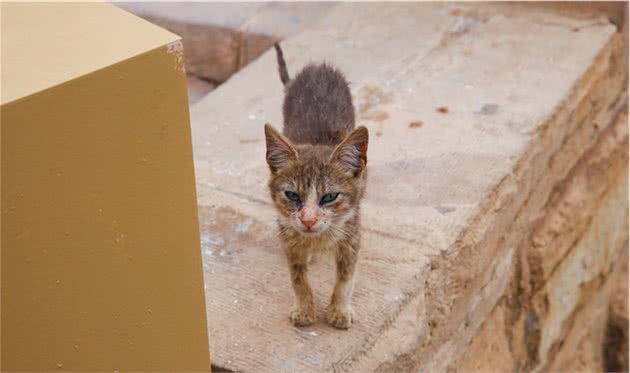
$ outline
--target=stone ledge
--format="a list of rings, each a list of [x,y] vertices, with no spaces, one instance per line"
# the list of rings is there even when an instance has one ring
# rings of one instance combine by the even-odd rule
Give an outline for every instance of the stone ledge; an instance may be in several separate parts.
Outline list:
[[[531,230],[555,184],[563,179],[602,130],[590,128],[600,114],[609,124],[608,105],[615,106],[622,89],[623,65],[616,63],[618,35],[605,20],[563,18],[531,7],[504,14],[487,4],[420,4],[336,5],[318,24],[283,43],[291,74],[310,60],[328,60],[339,66],[349,77],[360,121],[371,130],[369,192],[362,209],[365,233],[355,299],[356,326],[344,333],[320,323],[304,330],[291,327],[286,317],[292,298],[285,262],[275,236],[274,213],[267,196],[262,124],[268,121],[280,127],[282,91],[273,54],[266,53],[192,108],[193,134],[208,305],[209,328],[215,365],[239,371],[407,371],[411,370],[442,371],[453,367],[507,288],[521,251],[515,248]],[[312,281],[321,304],[327,298],[334,279],[331,266],[320,263],[312,272]],[[385,16],[398,20],[385,28],[379,20]],[[554,73],[549,75],[549,61],[553,61]],[[447,106],[447,114],[435,110]]]
[[[145,19],[181,36],[184,44],[186,70],[188,74],[194,75],[217,83],[221,83],[227,80],[231,76],[272,46],[279,38],[225,27],[185,23],[158,16],[142,15]]]
[[[270,2],[248,3],[127,3],[121,2],[116,5],[181,36],[184,44],[186,69],[188,73],[216,83],[221,83],[255,59],[272,46],[275,42],[300,32],[324,15],[334,3],[278,3]]]

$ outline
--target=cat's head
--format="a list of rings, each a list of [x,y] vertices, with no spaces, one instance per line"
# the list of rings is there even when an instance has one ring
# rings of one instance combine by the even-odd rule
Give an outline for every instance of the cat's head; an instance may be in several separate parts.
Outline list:
[[[365,187],[368,139],[368,130],[364,127],[359,127],[354,130],[336,147],[317,145],[293,145],[283,136],[267,124],[265,130],[267,150],[266,157],[271,173],[269,184],[272,199],[280,215],[280,223],[283,229],[291,229],[305,236],[317,236],[322,234],[347,235],[344,224],[356,216],[359,203],[363,195]]]

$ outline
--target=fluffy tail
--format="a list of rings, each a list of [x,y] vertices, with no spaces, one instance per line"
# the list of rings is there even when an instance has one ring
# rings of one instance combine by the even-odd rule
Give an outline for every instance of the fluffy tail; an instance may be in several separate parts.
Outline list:
[[[283,56],[283,53],[278,43],[274,43],[274,45],[276,52],[278,63],[278,67],[280,78],[284,86],[285,85],[290,81],[288,80],[290,80],[286,65],[286,63]]]

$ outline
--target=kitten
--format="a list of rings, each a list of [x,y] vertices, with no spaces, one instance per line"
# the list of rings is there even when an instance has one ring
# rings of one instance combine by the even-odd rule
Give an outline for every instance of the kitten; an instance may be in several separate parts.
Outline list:
[[[279,232],[288,261],[296,303],[290,314],[291,322],[297,326],[305,326],[316,322],[316,310],[311,288],[307,279],[308,261],[313,254],[328,251],[334,254],[336,259],[336,282],[326,316],[329,323],[335,327],[345,329],[351,326],[353,319],[351,300],[356,263],[360,246],[359,215],[360,202],[365,192],[368,137],[368,130],[362,126],[355,129],[354,109],[348,83],[338,70],[327,64],[307,65],[294,79],[289,78],[282,51],[276,43],[276,49],[280,78],[285,87],[283,110],[284,123],[283,134],[279,133],[268,124],[264,127],[267,147],[266,159],[271,172],[269,183],[270,194],[278,213]]]

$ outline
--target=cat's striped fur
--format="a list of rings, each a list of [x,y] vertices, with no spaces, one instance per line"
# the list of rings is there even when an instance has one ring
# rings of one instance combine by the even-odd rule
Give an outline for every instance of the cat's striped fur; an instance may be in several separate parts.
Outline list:
[[[316,310],[312,290],[308,282],[307,275],[310,256],[322,252],[329,252],[336,257],[337,275],[336,283],[327,312],[327,322],[338,328],[348,328],[352,325],[353,314],[351,302],[353,282],[360,244],[360,202],[365,192],[368,137],[368,130],[364,127],[355,128],[354,109],[347,81],[338,70],[327,64],[309,65],[290,80],[281,48],[276,44],[278,63],[281,80],[285,86],[285,97],[283,106],[284,126],[282,135],[269,125],[265,125],[265,131],[267,150],[266,159],[271,171],[269,186],[271,198],[278,212],[279,232],[287,258],[296,300],[295,306],[290,313],[290,318],[294,325],[300,326],[309,325],[316,321]]]

